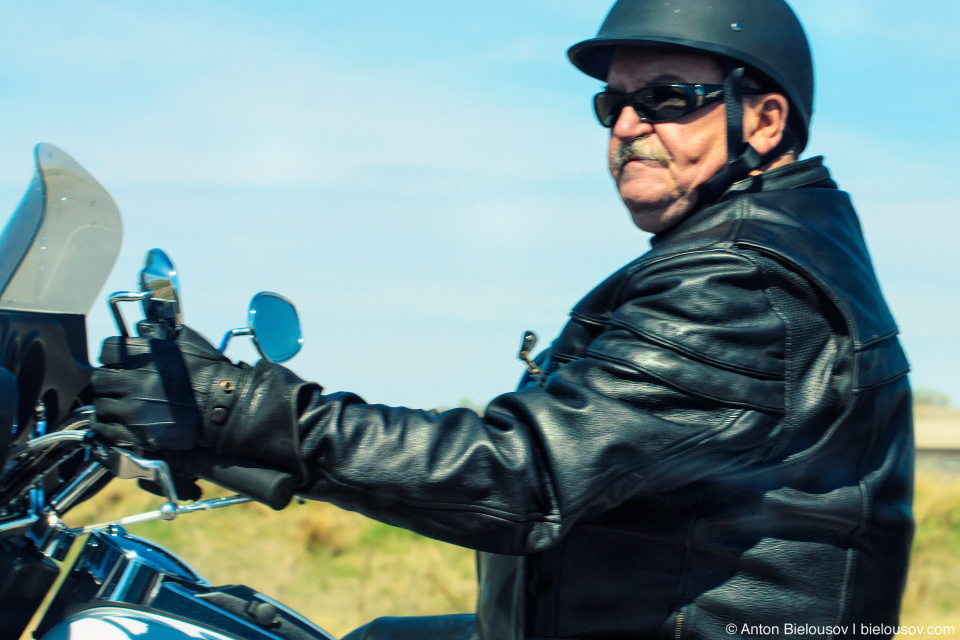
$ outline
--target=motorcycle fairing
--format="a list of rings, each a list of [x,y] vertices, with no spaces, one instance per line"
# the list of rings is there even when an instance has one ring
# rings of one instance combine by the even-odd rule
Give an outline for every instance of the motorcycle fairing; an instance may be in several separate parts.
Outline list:
[[[0,235],[0,309],[82,314],[88,313],[116,260],[122,241],[122,225],[118,208],[110,195],[95,179],[68,155],[53,145],[41,143],[35,147],[35,174],[25,196]]]
[[[0,451],[29,437],[37,423],[36,407],[42,402],[47,423],[54,425],[72,410],[90,401],[88,386],[91,369],[88,363],[85,318],[116,261],[122,240],[122,226],[118,208],[106,190],[70,156],[51,144],[38,144],[35,149],[35,173],[25,195],[0,235],[0,366],[13,374],[17,408],[13,425],[5,418],[0,426]],[[4,386],[11,387],[8,376]]]

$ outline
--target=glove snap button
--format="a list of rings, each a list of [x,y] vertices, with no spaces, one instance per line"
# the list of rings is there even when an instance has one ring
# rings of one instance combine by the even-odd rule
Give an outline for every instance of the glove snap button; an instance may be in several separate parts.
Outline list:
[[[227,420],[228,411],[225,407],[217,406],[211,412],[210,419],[214,424],[221,425]]]
[[[234,385],[231,381],[225,380],[220,383],[221,389],[226,393],[230,393],[235,389]]]

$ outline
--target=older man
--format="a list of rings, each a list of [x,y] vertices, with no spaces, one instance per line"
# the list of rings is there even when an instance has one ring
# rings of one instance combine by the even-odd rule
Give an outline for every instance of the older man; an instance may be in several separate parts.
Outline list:
[[[232,365],[187,327],[175,339],[194,384],[184,397],[171,397],[163,365],[146,355],[170,348],[148,338],[109,339],[95,381],[100,433],[120,442],[163,448],[204,447],[289,471],[301,481],[301,492],[433,537],[480,550],[478,616],[379,620],[350,637],[480,637],[490,640],[529,638],[694,638],[853,635],[862,625],[896,623],[911,537],[912,443],[907,367],[848,198],[831,179],[820,158],[799,161],[812,113],[812,63],[803,30],[783,0],[619,0],[596,37],[570,48],[575,66],[608,83],[593,102],[601,124],[610,128],[609,169],[637,227],[655,233],[650,251],[612,275],[574,306],[570,321],[517,390],[494,399],[482,416],[463,408],[438,414],[368,404],[352,393],[327,394],[275,364]],[[163,428],[177,411],[181,427],[174,438]]]

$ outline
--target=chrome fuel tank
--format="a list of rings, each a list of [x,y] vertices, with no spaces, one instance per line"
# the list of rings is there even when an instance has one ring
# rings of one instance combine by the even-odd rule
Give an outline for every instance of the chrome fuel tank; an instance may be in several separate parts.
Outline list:
[[[120,527],[116,526],[91,534],[65,582],[50,607],[37,636],[43,640],[179,640],[189,638],[204,640],[287,640],[291,639],[334,640],[332,636],[286,606],[243,585],[212,586],[185,562],[159,545],[128,534]]]
[[[41,640],[235,640],[234,636],[226,636],[211,629],[202,627],[187,621],[178,620],[151,612],[117,607],[105,606],[100,608],[84,611],[66,619],[43,636]]]

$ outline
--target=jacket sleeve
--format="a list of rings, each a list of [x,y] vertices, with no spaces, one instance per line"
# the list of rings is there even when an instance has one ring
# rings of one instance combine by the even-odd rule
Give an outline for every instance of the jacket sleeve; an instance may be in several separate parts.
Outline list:
[[[712,251],[674,257],[625,275],[602,331],[579,358],[554,369],[543,387],[531,386],[494,398],[482,416],[463,408],[438,413],[368,404],[353,394],[316,395],[300,418],[303,454],[311,476],[308,495],[438,539],[484,551],[505,554],[527,554],[550,547],[578,521],[613,508],[634,494],[661,492],[708,477],[744,471],[783,456],[785,318],[770,300],[760,267],[748,253]]]

